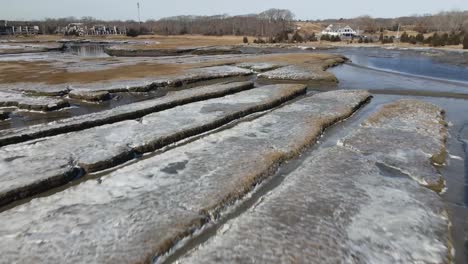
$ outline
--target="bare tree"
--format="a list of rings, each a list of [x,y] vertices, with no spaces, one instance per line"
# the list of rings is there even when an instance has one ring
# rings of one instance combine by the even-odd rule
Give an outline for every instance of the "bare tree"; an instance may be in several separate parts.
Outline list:
[[[361,29],[368,33],[373,33],[377,32],[378,28],[379,28],[375,20],[371,17],[367,15],[363,16],[361,16],[356,19],[357,20],[356,23]]]

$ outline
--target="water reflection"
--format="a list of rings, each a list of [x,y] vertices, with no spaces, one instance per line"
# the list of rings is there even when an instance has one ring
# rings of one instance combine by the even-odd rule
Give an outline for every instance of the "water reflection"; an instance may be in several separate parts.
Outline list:
[[[104,51],[105,48],[109,46],[110,45],[96,44],[68,44],[67,43],[65,52],[66,52],[82,57],[110,57]]]
[[[442,79],[468,82],[468,67],[461,65],[449,64],[449,62],[460,60],[468,63],[468,54],[452,52],[440,53],[442,52],[427,52],[424,54],[418,51],[400,50],[372,49],[374,48],[360,49],[346,48],[348,49],[339,49],[334,52],[343,54],[349,58],[352,62],[361,66],[378,69],[382,69],[396,72]]]

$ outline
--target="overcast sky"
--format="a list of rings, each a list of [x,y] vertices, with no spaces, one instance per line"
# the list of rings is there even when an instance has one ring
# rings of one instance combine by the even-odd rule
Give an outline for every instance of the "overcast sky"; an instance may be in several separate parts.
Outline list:
[[[376,17],[393,17],[417,14],[433,13],[444,10],[468,10],[468,0],[331,0],[204,0],[0,0],[0,19],[15,20],[23,20],[64,17],[73,16],[77,17],[88,16],[107,20],[114,19],[120,19],[124,20],[131,19],[138,20],[136,3],[139,1],[141,5],[141,20],[154,19],[170,16],[191,14],[196,15],[210,15],[227,13],[231,15],[256,13],[271,8],[284,8],[292,10],[298,19],[350,18],[366,14]]]

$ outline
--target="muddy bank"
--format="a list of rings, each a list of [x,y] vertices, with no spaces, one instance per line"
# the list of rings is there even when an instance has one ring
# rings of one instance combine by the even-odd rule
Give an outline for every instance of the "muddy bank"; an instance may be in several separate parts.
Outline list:
[[[132,159],[144,153],[150,152],[186,138],[217,128],[234,120],[253,113],[267,110],[305,93],[305,86],[299,85],[277,85],[257,88],[220,98],[198,102],[147,115],[138,120],[132,120],[124,121],[80,131],[47,138],[37,141],[7,146],[0,149],[0,165],[2,169],[0,173],[0,205],[4,205],[16,200],[59,186],[84,173],[94,172],[110,168]]]
[[[164,75],[160,76],[126,80],[116,80],[86,83],[82,84],[78,83],[61,84],[52,85],[38,84],[35,88],[33,84],[27,87],[17,88],[23,92],[42,95],[43,94],[66,94],[73,90],[91,92],[107,92],[111,93],[130,92],[146,92],[155,90],[166,86],[173,87],[179,87],[198,82],[210,80],[251,75],[253,71],[238,67],[226,65],[220,66],[206,67],[189,69],[175,75]]]
[[[441,198],[433,191],[421,185],[406,173],[408,169],[406,164],[388,165],[360,150],[342,144],[320,149],[313,153],[275,189],[267,194],[245,213],[225,223],[213,237],[180,259],[179,263],[216,263],[220,262],[249,263],[291,262],[312,263],[348,262],[373,263],[417,262],[422,263],[450,263],[452,258],[448,216]],[[442,130],[425,130],[433,128],[431,122],[440,118],[440,110],[429,104],[415,101],[399,101],[386,106],[367,120],[353,135],[360,135],[362,129],[381,129],[379,139],[366,141],[362,138],[363,144],[374,148],[397,141],[413,147],[413,151],[427,151],[424,141],[413,141],[417,136],[438,142],[445,136]],[[414,163],[414,169],[433,168],[428,157],[426,162]],[[390,140],[382,130],[392,130],[394,125],[399,138]],[[438,155],[437,147],[429,154]],[[408,138],[408,133],[398,134],[403,131],[415,135]],[[394,151],[386,154],[393,156]]]
[[[35,53],[39,53],[57,51],[63,51],[64,49],[64,45],[56,43],[31,44],[25,43],[7,43],[1,42],[0,45],[0,55],[9,55],[20,54]]]
[[[107,55],[119,57],[159,57],[170,56],[193,55],[215,55],[238,54],[264,54],[279,53],[324,50],[334,49],[334,47],[328,46],[303,46],[296,44],[279,43],[271,44],[254,44],[256,43],[229,45],[193,46],[189,47],[192,43],[186,43],[186,45],[181,45],[174,47],[160,46],[156,45],[148,46],[136,45],[114,46],[104,49]]]
[[[170,92],[163,97],[125,105],[108,110],[99,112],[60,120],[49,123],[32,126],[24,128],[0,130],[0,146],[23,142],[29,140],[76,131],[127,120],[140,118],[151,113],[169,109],[177,106],[227,95],[250,89],[254,87],[253,82],[234,82],[232,83],[224,83]]]
[[[242,54],[243,52],[238,48],[230,46],[212,46],[202,47],[184,48],[162,49],[157,48],[155,49],[142,49],[127,47],[123,47],[114,46],[105,49],[106,54],[111,56],[124,57],[155,57],[172,56],[195,55],[214,55],[237,54]]]
[[[268,113],[252,121],[246,121],[230,129],[209,135],[196,141],[120,169],[97,181],[89,181],[51,196],[33,200],[28,203],[1,213],[0,220],[9,224],[0,226],[0,248],[4,260],[47,262],[78,261],[104,262],[108,261],[129,262],[149,262],[155,257],[165,253],[181,239],[215,217],[217,212],[245,194],[257,183],[274,172],[279,163],[299,153],[301,149],[313,143],[324,128],[352,114],[370,96],[366,92],[338,91],[311,96]],[[73,232],[67,231],[73,226]]]

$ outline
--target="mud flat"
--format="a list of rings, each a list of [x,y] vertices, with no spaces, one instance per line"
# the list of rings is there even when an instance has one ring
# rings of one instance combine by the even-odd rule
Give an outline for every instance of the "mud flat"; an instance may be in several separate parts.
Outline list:
[[[350,139],[347,144],[318,149],[304,160],[300,166],[285,178],[281,185],[267,194],[245,213],[221,226],[216,234],[205,243],[187,254],[179,263],[363,263],[450,263],[452,259],[448,217],[442,200],[437,193],[423,186],[411,176],[398,171],[408,172],[408,164],[395,164],[390,167],[368,153],[364,153],[349,146]],[[432,141],[440,142],[444,137],[444,133],[431,123],[440,121],[440,110],[432,105],[416,101],[399,101],[386,106],[370,118],[350,138],[363,137],[361,143],[375,150],[382,146],[405,145],[413,147],[415,152],[423,152]],[[368,129],[381,129],[380,138],[368,139],[361,131]],[[428,155],[425,163],[415,163],[410,173],[417,173],[417,169],[431,166]],[[398,137],[389,137],[383,129],[392,130],[394,125]],[[430,154],[436,155],[439,149],[431,149]],[[388,156],[392,155],[396,150],[390,150]],[[387,146],[380,151],[387,151]]]
[[[64,48],[62,44],[54,43],[35,44],[21,43],[8,42],[6,43],[0,43],[0,55],[8,55],[17,54],[32,53],[45,52],[56,51],[60,51]]]
[[[213,46],[178,48],[145,48],[125,47],[121,47],[113,46],[115,47],[106,48],[105,51],[108,55],[112,56],[123,57],[154,57],[171,56],[194,55],[217,55],[236,54],[240,54],[244,53],[237,47],[233,46]]]
[[[69,103],[65,100],[47,97],[38,97],[28,96],[21,93],[11,92],[0,92],[0,107],[10,107],[14,106],[20,109],[29,110],[40,111],[44,111],[44,112],[57,110],[69,106]]]
[[[335,91],[310,96],[275,110],[251,121],[245,121],[233,127],[117,170],[97,181],[88,181],[59,193],[33,200],[28,203],[0,213],[0,221],[5,224],[0,226],[0,250],[4,261],[47,263],[54,262],[147,262],[167,252],[182,238],[188,235],[208,221],[227,205],[246,194],[254,185],[273,173],[282,161],[298,154],[301,149],[313,143],[325,127],[349,116],[371,96],[365,91]]]
[[[166,96],[141,102],[125,105],[108,110],[90,114],[73,117],[49,123],[32,126],[24,128],[0,130],[0,146],[17,143],[48,136],[53,136],[58,134],[81,130],[102,125],[109,124],[121,121],[140,118],[148,114],[186,104],[227,95],[250,89],[254,87],[253,82],[235,82],[231,83],[225,83],[187,89],[179,91],[169,92]]]
[[[184,73],[176,76],[168,76],[155,79],[137,80],[125,82],[123,83],[119,81],[112,83],[102,83],[90,84],[79,86],[72,86],[71,89],[83,90],[97,92],[107,91],[111,93],[126,92],[146,92],[158,89],[164,87],[179,87],[190,84],[203,81],[233,77],[237,77],[251,75],[252,71],[238,67],[232,66],[215,66],[210,67],[191,69]]]
[[[38,140],[4,147],[0,150],[0,165],[1,169],[0,174],[0,205],[6,204],[17,199],[49,189],[65,183],[85,172],[94,172],[112,167],[134,158],[140,154],[150,152],[188,137],[202,133],[226,124],[238,118],[257,112],[269,109],[305,93],[307,89],[302,85],[273,85],[253,89],[224,97],[185,105],[164,111],[150,114],[143,117],[139,120],[129,120]]]
[[[76,83],[58,84],[52,85],[38,84],[36,87],[30,84],[25,87],[12,88],[27,93],[37,95],[65,95],[76,89],[77,94],[85,93],[90,100],[99,100],[100,96],[93,97],[92,93],[105,92],[113,93],[126,92],[146,92],[156,90],[163,87],[178,87],[191,84],[198,82],[233,77],[240,77],[254,74],[251,70],[233,66],[225,65],[221,66],[217,66],[189,69],[177,75],[159,76],[154,78],[149,77],[126,81],[120,80],[103,81],[91,83],[80,84]]]
[[[115,46],[111,47],[105,49],[105,53],[111,56],[124,57],[152,57],[171,56],[175,56],[188,55],[196,49],[194,48],[185,48],[163,49],[134,49],[130,47],[119,47]]]

